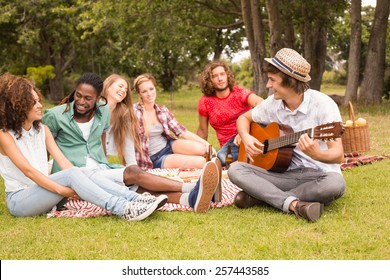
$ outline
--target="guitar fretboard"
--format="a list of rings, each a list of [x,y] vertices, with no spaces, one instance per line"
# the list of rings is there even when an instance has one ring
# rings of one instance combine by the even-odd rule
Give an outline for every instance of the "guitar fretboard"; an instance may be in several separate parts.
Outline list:
[[[309,129],[308,129],[293,133],[281,136],[277,138],[270,139],[268,140],[268,144],[267,151],[278,149],[282,147],[285,147],[294,144],[298,142],[300,136],[306,133],[311,137],[312,137],[312,128],[311,128]]]

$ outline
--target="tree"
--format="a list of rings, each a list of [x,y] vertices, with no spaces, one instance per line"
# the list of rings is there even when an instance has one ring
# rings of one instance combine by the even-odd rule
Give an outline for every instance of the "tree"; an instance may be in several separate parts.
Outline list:
[[[75,0],[59,0],[53,1],[49,0],[33,1],[27,6],[24,0],[16,0],[1,7],[2,11],[8,10],[10,15],[7,22],[15,25],[17,34],[17,41],[20,45],[28,58],[27,62],[37,65],[50,65],[54,66],[55,77],[49,81],[49,87],[46,95],[50,101],[58,101],[64,96],[63,77],[63,73],[68,70],[76,55],[76,46],[80,43],[75,26],[77,26],[77,4]],[[24,67],[27,68],[28,64],[25,63]]]
[[[381,103],[383,94],[384,84],[385,59],[386,45],[385,43],[388,25],[388,21],[390,9],[390,1],[386,0],[377,0],[374,19],[369,41],[367,57],[363,78],[358,98],[358,102],[364,104],[377,104]]]
[[[224,0],[220,1],[200,0],[195,0],[190,12],[187,16],[191,21],[192,26],[206,27],[208,33],[215,34],[215,40],[213,60],[221,60],[223,51],[230,59],[232,54],[241,49],[241,43],[245,35],[241,13],[240,0]],[[211,38],[212,42],[214,39]]]
[[[270,44],[271,54],[273,54],[282,47],[290,47],[295,49],[305,57],[311,65],[311,75],[312,79],[310,83],[311,87],[315,89],[320,89],[322,75],[325,69],[325,63],[327,52],[327,45],[328,29],[332,24],[335,18],[343,13],[346,5],[346,1],[335,0],[325,1],[306,0],[288,1],[287,0],[279,1],[267,0],[268,16],[268,21],[271,35]],[[242,15],[244,20],[248,43],[253,64],[254,78],[254,90],[258,93],[266,93],[266,78],[262,69],[263,62],[266,52],[266,41],[267,37],[266,28],[263,23],[263,19],[265,19],[264,8],[259,6],[260,1],[250,0],[241,0]],[[294,33],[299,35],[292,39]]]
[[[182,83],[187,81],[209,60],[208,56],[214,52],[214,58],[221,58],[222,49],[228,53],[236,51],[241,45],[243,34],[240,30],[242,22],[237,11],[236,0],[225,0],[219,1],[199,0],[186,1],[182,0],[160,1],[133,1],[127,0],[116,2],[101,0],[92,3],[86,8],[82,15],[83,20],[81,26],[85,30],[84,37],[94,36],[100,38],[104,33],[107,38],[115,38],[115,43],[108,52],[114,64],[109,66],[126,72],[129,76],[135,76],[143,72],[150,72],[154,74],[165,90],[177,89]],[[114,49],[117,55],[111,54]]]
[[[242,16],[244,21],[245,27],[246,35],[248,42],[252,63],[254,79],[253,91],[259,95],[264,97],[267,96],[266,85],[266,77],[265,72],[262,68],[264,63],[264,58],[266,57],[265,34],[263,25],[262,20],[263,17],[259,5],[259,1],[255,0],[241,0]]]
[[[268,22],[270,37],[270,55],[274,56],[279,49],[286,47],[295,49],[295,34],[293,20],[293,16],[290,1],[268,0],[266,2],[266,6],[268,13]]]
[[[346,89],[345,96],[343,103],[344,106],[347,106],[349,101],[355,102],[357,99],[357,92],[359,84],[360,64],[361,38],[361,0],[352,0],[350,12],[351,16],[351,27],[350,48],[348,62],[348,77]]]
[[[300,34],[301,34],[303,55],[311,65],[311,72],[310,70],[311,77],[310,86],[314,89],[320,90],[323,73],[325,69],[325,62],[327,55],[327,42],[329,27],[333,25],[334,19],[343,14],[346,6],[346,1],[333,0],[325,1],[305,0],[296,2],[299,4],[295,7],[300,10],[300,14],[297,10],[295,14],[300,16],[296,20],[301,23]]]
[[[270,52],[271,56],[275,55],[277,51],[286,46],[283,42],[282,35],[284,28],[282,28],[283,24],[283,22],[281,18],[281,10],[279,7],[279,1],[277,0],[267,0],[266,2],[266,6],[268,13],[268,22],[270,33]]]
[[[248,40],[252,66],[249,71],[253,71],[253,90],[265,97],[267,95],[266,78],[263,70],[264,58],[272,56],[282,47],[294,48],[306,58],[312,66],[312,88],[320,89],[326,59],[332,54],[347,60],[349,47],[357,43],[350,43],[349,30],[342,28],[349,25],[349,19],[343,14],[347,0],[316,1],[312,0],[172,0],[168,1],[132,0],[113,1],[107,0],[50,0],[28,1],[28,8],[25,0],[6,1],[0,0],[1,72],[12,70],[17,74],[26,74],[27,67],[54,66],[56,77],[51,81],[47,96],[52,100],[60,100],[64,94],[64,85],[69,86],[81,72],[93,71],[103,76],[115,72],[134,77],[143,72],[152,72],[165,90],[176,89],[194,77],[209,59],[222,59],[224,54],[228,56],[242,48],[241,44],[244,37]],[[371,13],[364,14],[365,6],[362,17],[362,36],[361,57],[366,56],[368,37],[367,27]],[[375,44],[376,24],[374,24],[370,43],[371,49]],[[385,60],[381,57],[370,57],[367,64],[372,64],[373,59]],[[360,60],[360,76],[361,78],[365,61]],[[374,85],[379,87],[376,93],[382,90],[379,82]],[[381,16],[382,20],[386,23],[386,16]],[[380,34],[380,43],[385,41]],[[359,96],[365,97],[363,91]],[[350,58],[350,66],[354,65]]]

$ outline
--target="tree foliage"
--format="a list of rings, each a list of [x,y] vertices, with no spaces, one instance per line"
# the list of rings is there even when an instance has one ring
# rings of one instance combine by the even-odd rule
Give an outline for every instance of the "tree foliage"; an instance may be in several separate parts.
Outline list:
[[[236,73],[238,77],[243,76],[247,85],[253,79],[252,89],[259,93],[265,93],[266,77],[263,70],[264,57],[272,55],[282,47],[291,47],[303,54],[312,65],[312,88],[320,88],[324,70],[331,57],[347,60],[349,51],[349,17],[346,5],[351,1],[343,0],[317,1],[313,0],[178,0],[161,1],[141,0],[137,1],[127,0],[118,1],[100,0],[18,0],[12,1],[0,0],[0,53],[2,57],[0,72],[10,71],[17,74],[26,74],[27,67],[54,66],[54,76],[43,86],[49,99],[56,101],[61,99],[72,85],[71,81],[84,72],[90,71],[98,73],[103,77],[114,72],[133,77],[145,72],[150,72],[156,76],[160,85],[166,90],[177,89],[183,84],[194,80],[206,62],[212,59],[230,59],[232,54],[242,49],[242,40],[248,40],[251,59],[245,67],[243,75]],[[367,55],[368,40],[373,20],[373,9],[364,8],[362,16],[361,74],[365,65],[363,58]],[[252,73],[252,78],[248,78],[247,73]],[[385,59],[389,60],[389,51]]]
[[[383,94],[384,84],[385,62],[386,50],[384,42],[385,43],[388,27],[390,8],[390,2],[387,0],[378,0],[371,32],[368,47],[368,51],[366,61],[366,66],[364,70],[363,78],[358,98],[359,102],[365,104],[377,104],[381,103]]]

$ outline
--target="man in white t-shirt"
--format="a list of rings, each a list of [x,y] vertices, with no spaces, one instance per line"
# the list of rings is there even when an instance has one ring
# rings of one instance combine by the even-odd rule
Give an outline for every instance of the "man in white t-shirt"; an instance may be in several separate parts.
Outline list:
[[[287,171],[280,173],[250,164],[259,155],[267,156],[267,146],[249,133],[251,123],[255,122],[266,126],[272,123],[290,126],[294,132],[300,132],[329,122],[339,126],[340,130],[339,137],[343,131],[341,115],[336,104],[331,98],[321,92],[310,89],[308,83],[310,79],[310,64],[295,50],[285,48],[278,51],[274,58],[266,58],[268,78],[267,87],[274,93],[256,107],[240,116],[237,121],[237,127],[250,163],[238,162],[229,167],[228,175],[231,181],[243,190],[236,195],[234,201],[235,205],[241,208],[245,208],[257,205],[268,205],[312,222],[319,219],[325,205],[342,196],[345,191],[346,184],[339,167],[344,155],[341,138],[326,142],[313,139],[305,132],[297,138],[297,144],[293,149],[291,162],[288,166]]]

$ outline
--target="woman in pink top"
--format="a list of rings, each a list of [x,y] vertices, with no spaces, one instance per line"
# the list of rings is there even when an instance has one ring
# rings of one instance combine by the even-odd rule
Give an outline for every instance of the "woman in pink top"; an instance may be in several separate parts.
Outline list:
[[[230,143],[233,156],[233,160],[236,161],[238,156],[238,147],[241,140],[238,134],[236,126],[236,122],[239,116],[263,101],[263,99],[250,90],[237,86],[235,79],[233,74],[226,64],[220,61],[214,61],[206,65],[201,75],[200,80],[201,89],[204,96],[201,97],[198,104],[199,122],[199,126],[196,134],[206,140],[208,137],[208,127],[209,123],[215,129],[221,149],[218,151],[217,155],[224,167],[225,161],[227,147]]]

